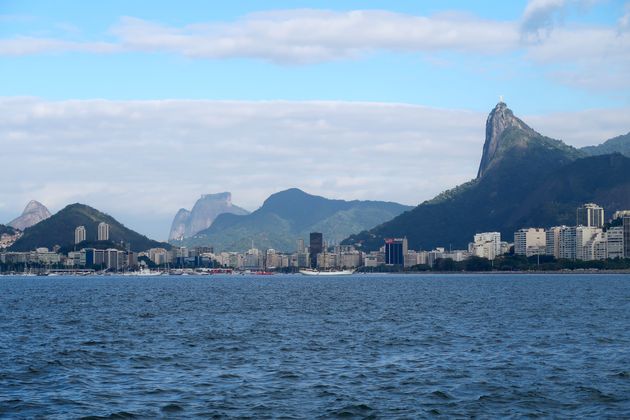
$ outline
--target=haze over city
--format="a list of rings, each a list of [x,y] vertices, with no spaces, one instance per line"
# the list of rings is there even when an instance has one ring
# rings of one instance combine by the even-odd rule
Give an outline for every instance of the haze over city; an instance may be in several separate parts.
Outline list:
[[[82,202],[106,212],[137,231],[162,240],[177,209],[191,205],[201,194],[231,191],[235,203],[253,211],[272,193],[293,187],[331,198],[386,200],[415,205],[476,176],[482,149],[485,118],[501,96],[535,130],[577,147],[596,144],[630,130],[630,8],[622,1],[535,1],[525,2],[441,2],[437,5],[383,2],[271,2],[222,5],[193,2],[177,5],[148,2],[89,4],[70,2],[0,2],[0,74],[4,80],[0,108],[0,140],[3,151],[3,178],[12,181],[0,183],[0,222],[14,219],[32,198],[42,202],[54,213],[69,203]]]

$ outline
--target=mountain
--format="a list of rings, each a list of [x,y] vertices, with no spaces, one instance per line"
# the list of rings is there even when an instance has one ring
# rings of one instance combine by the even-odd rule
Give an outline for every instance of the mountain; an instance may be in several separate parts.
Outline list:
[[[626,134],[612,138],[597,146],[589,146],[581,148],[584,153],[590,156],[600,155],[614,153],[620,153],[630,158],[630,132]]]
[[[486,137],[477,178],[445,192],[407,212],[375,228],[349,237],[343,243],[360,245],[366,250],[374,250],[382,246],[384,238],[407,236],[410,249],[431,249],[438,246],[465,248],[476,232],[500,231],[504,240],[512,241],[514,230],[525,227],[545,227],[560,224],[575,224],[575,211],[578,206],[586,202],[595,202],[605,207],[607,212],[630,207],[630,159],[618,154],[602,156],[585,157],[585,153],[561,142],[541,135],[514,116],[505,103],[501,102],[491,111],[486,124]]]
[[[37,201],[33,200],[28,203],[23,212],[20,216],[8,223],[8,225],[16,229],[23,230],[36,224],[50,217],[52,215],[49,211],[44,205]]]
[[[276,193],[270,196],[259,209],[248,215],[223,214],[218,216],[211,226],[192,237],[180,242],[170,242],[190,246],[212,245],[218,251],[243,251],[251,247],[252,240],[256,247],[262,249],[272,248],[280,251],[293,252],[296,248],[296,241],[301,238],[308,242],[310,232],[322,232],[326,241],[337,243],[351,233],[371,227],[390,219],[411,208],[397,203],[373,201],[354,201],[334,200],[308,194],[296,188]]]
[[[95,243],[97,238],[97,227],[100,222],[109,223],[109,237],[111,242],[118,243],[122,242],[130,244],[131,251],[142,251],[152,248],[159,247],[170,248],[170,245],[152,240],[127,228],[110,216],[86,205],[76,203],[67,206],[52,216],[25,230],[21,238],[11,246],[10,251],[28,251],[40,247],[51,248],[55,245],[59,245],[63,248],[72,248],[74,244],[74,236],[75,228],[79,226],[86,226],[86,242]]]
[[[16,232],[16,230],[10,226],[5,226],[7,225],[0,224],[0,235],[4,235],[5,234],[10,235],[14,235]]]
[[[200,199],[196,202],[191,211],[182,208],[177,213],[172,223],[169,235],[169,240],[180,240],[183,238],[188,238],[211,226],[218,215],[225,213],[244,215],[249,214],[248,211],[232,204],[230,192],[222,192],[224,193],[202,195]]]

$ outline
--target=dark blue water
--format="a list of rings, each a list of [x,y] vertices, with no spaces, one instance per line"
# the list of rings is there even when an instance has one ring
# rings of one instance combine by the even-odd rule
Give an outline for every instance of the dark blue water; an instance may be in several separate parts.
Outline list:
[[[422,276],[371,276],[322,279],[290,276],[133,278],[113,277],[60,278],[0,278],[0,417],[162,417],[229,416],[309,418],[320,416],[378,417],[479,416],[630,417],[630,275],[488,276]]]

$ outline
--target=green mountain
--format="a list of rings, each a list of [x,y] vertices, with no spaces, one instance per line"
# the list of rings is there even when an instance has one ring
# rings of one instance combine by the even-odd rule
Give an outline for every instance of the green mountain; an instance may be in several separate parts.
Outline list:
[[[86,205],[76,203],[67,206],[52,216],[25,230],[21,238],[11,246],[10,251],[28,251],[40,247],[51,248],[55,245],[59,245],[63,248],[68,249],[74,247],[74,234],[76,226],[84,226],[86,230],[86,243],[96,243],[97,237],[97,227],[100,222],[109,223],[109,238],[111,242],[118,243],[122,242],[130,244],[131,251],[142,251],[156,247],[170,248],[170,245],[152,240],[127,228],[112,217]]]
[[[280,251],[295,252],[297,240],[301,238],[308,242],[309,232],[322,232],[326,241],[338,243],[353,232],[372,227],[392,218],[411,208],[397,203],[373,201],[356,201],[333,200],[308,194],[298,189],[289,189],[270,196],[259,209],[248,215],[220,214],[209,228],[181,241],[171,241],[173,245],[194,246],[214,246],[216,251],[243,251],[251,247],[252,240],[256,247],[262,249],[272,248]]]
[[[630,207],[630,160],[620,154],[585,158],[585,153],[556,140],[541,135],[514,116],[504,103],[499,103],[489,115],[486,125],[486,137],[477,179],[447,191],[407,212],[377,227],[349,237],[343,243],[360,245],[366,250],[377,250],[387,237],[407,237],[411,249],[431,249],[438,246],[465,248],[476,232],[499,231],[505,240],[511,241],[515,230],[525,227],[544,227],[560,224],[575,224],[575,208],[585,202],[595,202],[604,206],[607,212]]]
[[[612,138],[597,146],[589,146],[581,148],[581,151],[590,156],[601,155],[613,153],[620,153],[630,158],[630,132],[626,134]]]

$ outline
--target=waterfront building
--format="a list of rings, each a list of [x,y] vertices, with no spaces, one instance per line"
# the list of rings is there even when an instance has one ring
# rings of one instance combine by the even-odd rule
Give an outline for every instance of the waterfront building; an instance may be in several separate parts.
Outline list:
[[[606,233],[607,249],[607,258],[615,259],[616,258],[624,258],[624,233],[623,226],[610,227]]]
[[[630,216],[624,216],[623,219],[623,233],[624,237],[623,241],[624,253],[624,257],[626,258],[630,258]]]
[[[103,266],[105,262],[105,255],[104,250],[100,249],[89,248],[85,250],[85,265],[89,267],[95,267]]]
[[[248,270],[259,270],[264,268],[264,261],[263,256],[261,251],[256,248],[250,248],[245,254],[242,259],[241,266],[239,267]]]
[[[98,241],[108,241],[109,239],[109,224],[102,222],[98,224]]]
[[[323,252],[323,234],[318,232],[311,232],[310,235],[309,251],[310,257],[310,264],[311,268],[317,268],[317,255]]]
[[[86,254],[85,249],[81,251],[69,252],[67,257],[64,264],[68,267],[84,267],[86,264]]]
[[[525,228],[523,229],[519,229],[514,235],[514,251],[515,255],[523,255],[527,257],[535,255],[541,255],[546,253],[546,233],[544,229],[538,228]]]
[[[586,203],[577,209],[577,221],[576,225],[581,226],[601,228],[604,224],[604,209],[596,204],[592,203]]]
[[[404,267],[406,268],[421,264],[426,264],[426,252],[417,252],[413,250],[409,250],[404,257]]]
[[[167,250],[163,248],[150,248],[147,253],[148,258],[154,263],[159,266],[161,265],[165,265],[170,262],[168,258],[169,254]]]
[[[266,253],[265,263],[265,267],[268,269],[272,269],[281,268],[282,266],[282,256],[279,254],[273,249],[268,249]]]
[[[124,252],[116,249],[111,248],[104,251],[104,263],[107,269],[114,271],[118,271],[122,270],[125,266],[125,259]]]
[[[404,255],[406,255],[408,250],[407,242],[407,238],[389,238],[385,240],[385,265],[404,265]]]
[[[329,269],[338,267],[339,265],[337,257],[337,254],[324,252],[317,255],[317,268],[325,269]]]
[[[468,252],[471,255],[492,260],[501,254],[502,243],[501,240],[501,236],[499,232],[482,232],[474,235],[472,243],[469,243]]]
[[[305,252],[305,246],[304,239],[298,239],[297,241],[297,245],[296,250],[298,254],[306,253]]]
[[[560,257],[560,233],[562,228],[567,226],[556,226],[550,228],[546,231],[545,238],[546,238],[545,253],[547,255],[553,256],[554,258],[559,259]]]
[[[57,264],[61,262],[61,255],[44,247],[41,247],[29,253],[29,263],[44,265],[50,265]]]
[[[560,226],[559,231],[558,254],[560,259],[567,259],[574,260],[576,257],[576,228],[569,226]]]
[[[470,254],[467,250],[449,250],[448,252],[444,252],[443,256],[442,258],[446,259],[450,259],[456,262],[461,262],[469,258]]]
[[[585,260],[606,259],[606,254],[605,245],[606,241],[605,236],[601,228],[594,227],[578,226],[576,229],[576,251],[575,258],[579,260]]]
[[[85,241],[86,239],[86,228],[83,226],[80,226],[76,227],[75,232],[74,239],[75,237],[74,244],[78,244]]]

